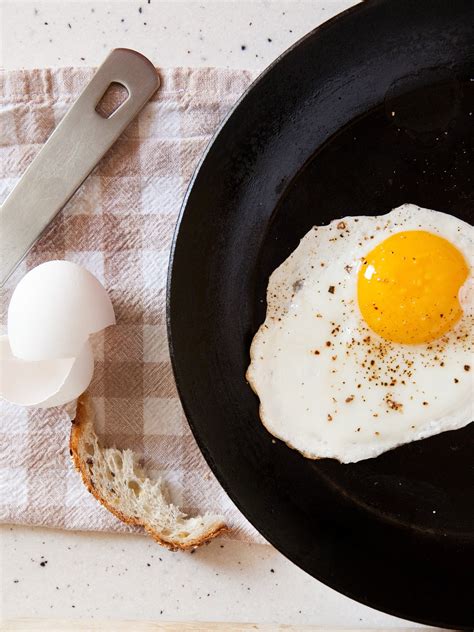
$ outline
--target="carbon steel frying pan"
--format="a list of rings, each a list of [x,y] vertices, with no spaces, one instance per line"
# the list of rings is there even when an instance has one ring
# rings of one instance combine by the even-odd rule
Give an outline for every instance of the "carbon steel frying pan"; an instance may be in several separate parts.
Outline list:
[[[265,291],[269,275],[288,255],[309,228],[347,214],[382,214],[405,202],[445,211],[473,223],[474,201],[474,2],[466,0],[378,0],[361,4],[316,29],[290,49],[255,82],[230,115],[208,149],[189,190],[174,241],[168,290],[168,322],[174,372],[188,420],[207,461],[239,509],[278,550],[320,581],[361,602],[401,617],[444,627],[474,627],[474,425],[395,449],[377,458],[346,466],[331,460],[310,461],[270,436],[258,419],[258,400],[245,381],[250,342],[265,314]]]

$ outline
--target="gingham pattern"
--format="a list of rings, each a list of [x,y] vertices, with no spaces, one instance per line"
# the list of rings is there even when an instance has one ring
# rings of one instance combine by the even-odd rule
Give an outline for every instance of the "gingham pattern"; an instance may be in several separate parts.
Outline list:
[[[2,296],[2,320],[4,324],[10,292],[26,270],[50,259],[67,259],[85,266],[101,280],[113,300],[118,325],[95,337],[96,372],[90,389],[99,413],[97,431],[106,444],[138,451],[151,474],[162,474],[169,485],[174,500],[189,512],[222,511],[233,528],[232,536],[255,541],[260,539],[219,486],[196,446],[181,409],[171,371],[165,330],[165,287],[169,247],[181,201],[196,164],[216,127],[252,79],[251,72],[207,69],[161,70],[162,88],[120,138],[57,217],[9,283]],[[68,452],[69,422],[64,410],[34,411],[0,403],[0,521],[76,529],[132,531],[101,507],[85,490],[71,464]],[[94,72],[88,69],[17,71],[3,74],[1,125],[2,130],[0,196],[2,201]]]

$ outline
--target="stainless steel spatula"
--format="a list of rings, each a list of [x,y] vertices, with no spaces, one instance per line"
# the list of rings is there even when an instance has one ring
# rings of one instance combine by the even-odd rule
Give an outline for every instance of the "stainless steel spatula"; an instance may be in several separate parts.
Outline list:
[[[109,55],[32,162],[0,208],[0,281],[2,286],[10,275],[57,213],[73,194],[97,163],[159,87],[160,80],[152,63],[139,53],[128,49],[115,49]],[[120,84],[129,92],[126,99],[107,119],[96,111],[96,107],[112,82]]]

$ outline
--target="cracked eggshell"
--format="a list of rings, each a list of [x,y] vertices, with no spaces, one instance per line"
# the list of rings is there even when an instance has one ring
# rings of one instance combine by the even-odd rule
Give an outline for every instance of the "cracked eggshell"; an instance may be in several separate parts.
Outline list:
[[[45,401],[39,404],[38,407],[43,408],[48,408],[66,404],[74,400],[82,394],[87,388],[92,380],[94,369],[94,359],[90,343],[86,342],[81,352],[75,360],[70,372],[65,381],[59,390]]]
[[[11,352],[8,336],[0,336],[0,396],[14,404],[25,406],[46,408],[61,405],[72,401],[85,391],[92,378],[94,366],[93,354],[88,341],[84,346],[77,358],[65,358],[52,360],[34,361],[27,361],[16,358]]]
[[[12,354],[18,358],[31,361],[75,358],[79,355],[90,334],[97,332],[115,323],[115,317],[111,301],[105,289],[95,276],[77,264],[67,261],[54,260],[41,264],[26,274],[14,290],[8,310],[8,333]]]

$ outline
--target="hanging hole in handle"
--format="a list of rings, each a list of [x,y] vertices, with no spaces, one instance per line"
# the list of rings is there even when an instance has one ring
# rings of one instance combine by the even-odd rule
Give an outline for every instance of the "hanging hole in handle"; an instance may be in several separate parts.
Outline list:
[[[106,119],[110,118],[125,102],[129,97],[129,91],[123,84],[116,82],[111,82],[96,106],[95,111],[101,116]]]

